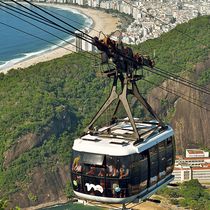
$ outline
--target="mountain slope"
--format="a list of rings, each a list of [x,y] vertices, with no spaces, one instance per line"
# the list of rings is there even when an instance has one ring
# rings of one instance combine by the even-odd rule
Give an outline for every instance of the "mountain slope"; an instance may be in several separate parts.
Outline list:
[[[25,207],[55,200],[66,195],[63,191],[67,185],[67,180],[70,179],[69,165],[73,140],[80,135],[85,127],[106,99],[106,81],[101,78],[96,78],[93,59],[88,53],[74,53],[51,61],[38,64],[25,69],[11,70],[6,75],[0,74],[0,137],[0,197],[6,199],[11,197],[14,201],[13,206]],[[189,36],[194,36],[197,40],[192,40],[187,36],[182,34],[175,29],[154,40],[150,40],[137,46],[132,46],[135,52],[149,54],[152,48],[156,47],[156,66],[203,84],[209,84],[208,71],[210,67],[208,58],[210,42],[209,36],[210,16],[205,16],[191,21],[177,27],[178,30],[186,32]],[[154,84],[149,83],[145,80],[138,82],[140,90],[147,98],[152,107],[156,110],[161,117],[167,119],[174,130],[177,141],[176,147],[179,154],[183,153],[185,148],[204,146],[209,146],[209,132],[208,125],[209,113],[186,102],[178,96],[173,95],[154,86],[160,84],[173,90],[180,91],[195,98],[200,98],[209,103],[209,96],[204,96],[196,91],[183,87],[150,72],[144,72],[146,79]],[[143,120],[150,118],[138,103],[133,103],[132,112]],[[202,71],[206,71],[206,75],[201,75]],[[103,117],[100,122],[105,122]]]

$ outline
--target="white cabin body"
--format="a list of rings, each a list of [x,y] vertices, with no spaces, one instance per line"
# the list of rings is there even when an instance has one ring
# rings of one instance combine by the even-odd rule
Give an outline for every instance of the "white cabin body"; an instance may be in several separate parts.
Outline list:
[[[91,135],[89,134],[75,140],[73,147],[71,165],[71,179],[74,192],[77,196],[86,200],[92,200],[104,203],[126,203],[136,200],[141,201],[152,195],[156,191],[173,180],[174,178],[172,174],[175,158],[174,132],[169,125],[166,129],[160,132],[160,128],[151,123],[152,124],[135,123],[137,128],[142,133],[141,137],[145,140],[134,145],[135,140],[123,137],[123,134],[133,133],[133,128],[129,122],[120,122],[111,126],[102,128],[97,131],[100,131],[110,128],[112,135]]]

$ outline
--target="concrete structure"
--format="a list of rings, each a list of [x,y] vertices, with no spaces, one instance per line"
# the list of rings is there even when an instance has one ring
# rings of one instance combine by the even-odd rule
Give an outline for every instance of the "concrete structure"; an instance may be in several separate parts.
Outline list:
[[[182,156],[176,156],[175,165],[174,169],[173,174],[175,178],[173,182],[179,182],[188,181],[192,179],[198,179],[199,182],[209,182],[210,180],[210,162],[209,153],[210,152],[197,149],[187,149],[186,152],[186,159]]]
[[[87,31],[83,29],[84,30],[74,32],[77,34],[75,41],[75,52],[84,51],[89,51],[96,52],[98,51],[96,47],[93,45],[91,43],[90,38],[85,36],[84,33],[87,33]],[[87,42],[83,39],[87,38],[88,38],[88,39],[90,42]]]

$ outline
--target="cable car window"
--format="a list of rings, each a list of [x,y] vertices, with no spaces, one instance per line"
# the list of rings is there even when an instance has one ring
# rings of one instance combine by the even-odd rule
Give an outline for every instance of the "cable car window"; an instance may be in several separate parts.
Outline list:
[[[154,146],[149,149],[150,163],[150,186],[154,185],[158,180],[158,176],[159,170],[158,160],[157,145]]]
[[[74,150],[72,151],[71,164],[71,170],[77,172],[79,172],[80,174],[81,170],[81,165],[82,153]]]
[[[173,150],[172,137],[170,137],[166,139],[166,144],[167,142],[166,149],[166,175],[167,175],[171,173],[172,173],[173,169]]]
[[[116,156],[106,156],[106,176],[107,176],[115,178],[122,177],[120,178],[128,177],[130,173],[129,172],[129,161],[128,156],[124,156],[120,157]]]
[[[131,175],[131,189],[130,191],[131,195],[134,195],[139,193],[140,175],[140,162],[139,155],[137,154],[133,154],[130,156],[131,162],[130,161]]]
[[[97,154],[85,153],[84,154],[82,159],[82,163],[89,164],[102,165],[104,160],[104,155]]]
[[[98,166],[94,164],[95,165],[89,164],[84,164],[83,169],[83,175],[94,176],[104,177],[105,175],[105,166],[101,167],[102,166]]]
[[[72,182],[73,190],[80,192],[82,192],[83,188],[82,187],[82,179],[81,175],[75,174],[77,173],[73,173],[72,172],[71,177]]]
[[[119,198],[121,193],[121,189],[119,183],[119,181],[115,179],[115,180],[108,179],[106,182],[107,196],[108,197]]]
[[[159,178],[160,180],[164,178],[166,173],[166,154],[165,141],[163,141],[158,144],[159,156]]]
[[[139,172],[140,162],[139,155],[137,154],[133,154],[129,157],[131,157],[130,168],[131,166],[131,174],[136,173],[134,172]]]
[[[167,145],[172,144],[172,136],[168,137],[170,138],[167,138],[166,143],[167,141]]]
[[[148,175],[148,150],[145,151],[141,153],[140,153],[139,157],[140,155],[140,192],[146,189],[147,185]]]

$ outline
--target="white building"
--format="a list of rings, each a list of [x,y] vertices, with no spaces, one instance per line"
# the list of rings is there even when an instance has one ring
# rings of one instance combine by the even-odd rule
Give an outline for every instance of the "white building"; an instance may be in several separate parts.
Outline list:
[[[197,149],[187,149],[186,152],[186,158],[183,158],[183,156],[176,156],[175,165],[173,173],[172,173],[175,177],[174,181],[172,182],[179,182],[188,181],[192,179],[198,179],[199,182],[206,182],[210,181],[210,162],[209,153],[210,152]]]
[[[89,51],[96,52],[98,51],[96,47],[90,43],[86,41],[85,40],[86,37],[87,39],[86,35],[83,34],[88,32],[87,31],[83,29],[83,30],[80,31],[76,31],[75,34],[77,34],[75,42],[76,44],[75,48],[75,52],[84,51]]]

